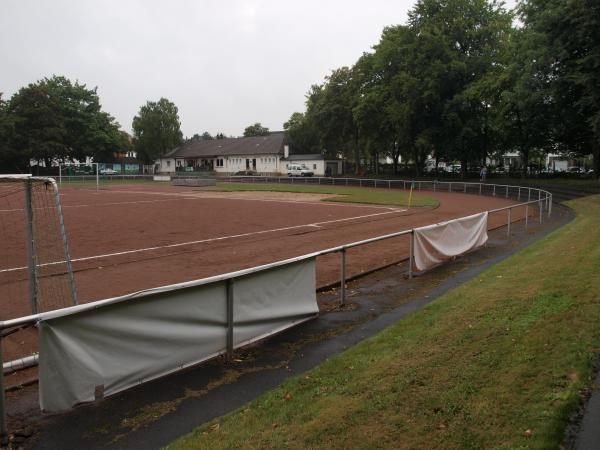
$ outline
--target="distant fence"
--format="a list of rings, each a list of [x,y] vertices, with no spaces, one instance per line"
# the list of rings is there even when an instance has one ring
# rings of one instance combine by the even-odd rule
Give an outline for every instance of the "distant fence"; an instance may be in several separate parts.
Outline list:
[[[346,301],[346,253],[348,249],[401,236],[409,236],[408,278],[412,278],[415,265],[415,252],[426,252],[425,259],[438,261],[477,247],[487,240],[487,218],[489,214],[507,213],[507,234],[510,234],[514,208],[524,208],[525,228],[533,218],[542,223],[545,211],[550,216],[552,208],[552,196],[549,192],[534,188],[481,183],[336,178],[226,177],[228,181],[321,184],[398,189],[408,188],[414,183],[414,189],[500,196],[516,199],[518,203],[467,217],[415,229],[410,229],[359,241],[240,271],[150,290],[55,311],[0,322],[0,331],[38,323],[40,408],[49,412],[67,409],[78,403],[92,401],[225,353],[230,355],[234,349],[263,338],[317,316],[315,260],[318,256],[340,252],[340,303]],[[440,247],[437,235],[445,235],[448,229],[453,240],[464,240],[464,246],[444,246],[432,253],[428,246]],[[4,425],[4,395],[0,397],[1,418]],[[415,243],[415,236],[420,234],[426,238]]]

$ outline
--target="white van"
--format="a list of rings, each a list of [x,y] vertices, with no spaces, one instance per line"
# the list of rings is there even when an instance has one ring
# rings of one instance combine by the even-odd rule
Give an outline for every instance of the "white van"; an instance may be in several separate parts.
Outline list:
[[[309,177],[314,175],[313,171],[304,165],[294,164],[289,164],[288,167],[288,173],[287,171],[288,176],[298,176]]]

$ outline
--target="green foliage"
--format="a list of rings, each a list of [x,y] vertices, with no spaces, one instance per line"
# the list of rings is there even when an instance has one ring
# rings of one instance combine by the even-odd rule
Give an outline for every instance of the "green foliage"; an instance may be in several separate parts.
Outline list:
[[[157,102],[149,101],[141,107],[137,115],[134,117],[132,126],[134,134],[133,140],[135,149],[140,159],[146,164],[151,164],[158,158],[167,152],[174,149],[183,143],[182,133],[180,129],[180,123],[177,106],[166,98],[162,98]]]
[[[28,165],[28,160],[13,147],[15,131],[15,119],[8,109],[8,103],[2,99],[2,93],[0,93],[0,171],[4,171],[10,173],[17,173],[25,171]]]
[[[270,132],[268,128],[261,125],[262,124],[258,122],[245,128],[243,135],[246,137],[259,136],[264,136],[269,135]]]
[[[579,154],[593,154],[596,178],[600,175],[600,80],[598,76],[598,70],[600,66],[600,4],[595,0],[523,0],[520,5],[521,18],[527,28],[539,36],[537,58],[545,58],[545,74],[550,80],[550,99],[556,107],[554,132],[558,145],[563,144],[567,151]]]
[[[64,161],[74,159],[83,159],[87,156],[93,156],[97,161],[109,156],[123,145],[123,139],[119,131],[119,125],[112,116],[101,110],[96,88],[90,89],[77,82],[73,83],[65,77],[53,76],[31,84],[19,90],[3,108],[3,134],[10,127],[10,139],[3,144],[11,148],[2,152],[19,167],[27,166],[30,159],[44,161],[48,168],[53,160]]]
[[[312,116],[299,112],[295,112],[289,117],[291,118],[282,125],[293,146],[298,149],[302,153],[321,153],[318,133]]]

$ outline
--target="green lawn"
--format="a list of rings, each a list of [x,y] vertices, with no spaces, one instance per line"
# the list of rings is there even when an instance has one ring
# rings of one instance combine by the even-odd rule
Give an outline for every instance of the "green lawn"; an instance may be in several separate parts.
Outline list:
[[[312,448],[342,449],[353,448],[538,449],[559,448],[569,416],[579,404],[581,389],[591,385],[592,365],[597,360],[600,341],[600,195],[569,202],[579,215],[572,223],[490,269],[401,321],[304,374],[291,379],[235,412],[212,421],[170,445],[169,449],[243,448],[247,449]]]
[[[299,184],[275,184],[253,183],[217,183],[216,187],[201,189],[204,190],[214,190],[227,192],[254,191],[288,192],[303,193],[334,194],[339,196],[322,200],[335,202],[406,206],[408,203],[408,193],[405,191],[382,189],[336,186],[313,185]],[[438,200],[415,192],[413,195],[412,206],[421,207],[434,207],[438,205]]]

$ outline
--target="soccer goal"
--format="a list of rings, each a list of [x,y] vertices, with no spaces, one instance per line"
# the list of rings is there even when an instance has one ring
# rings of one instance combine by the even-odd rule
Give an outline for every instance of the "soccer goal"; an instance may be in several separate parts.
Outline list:
[[[67,185],[80,186],[85,186],[94,187],[98,190],[100,188],[101,180],[99,163],[59,163],[59,175],[58,182],[59,186]]]
[[[10,319],[71,306],[77,304],[77,296],[67,237],[57,185],[53,178],[18,175],[0,175],[0,242],[3,256],[0,261],[0,318]]]

